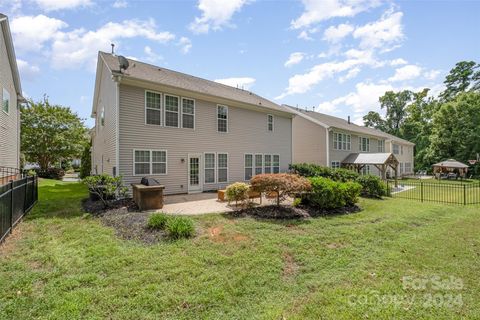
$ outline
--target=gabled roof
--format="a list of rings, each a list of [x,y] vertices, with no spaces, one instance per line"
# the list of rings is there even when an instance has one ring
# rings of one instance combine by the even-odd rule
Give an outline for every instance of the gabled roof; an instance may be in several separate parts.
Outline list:
[[[455,168],[469,168],[469,166],[454,159],[448,159],[448,160],[432,165],[434,167],[438,167]]]
[[[414,145],[414,143],[397,137],[379,130],[363,126],[359,126],[344,119],[321,113],[297,108],[287,105],[283,105],[284,107],[294,111],[296,114],[325,127],[326,128],[335,128],[355,132],[361,134],[381,137],[401,143],[405,144]]]
[[[344,164],[353,164],[378,165],[395,162],[398,163],[398,161],[392,153],[351,153],[341,162]]]
[[[21,83],[16,60],[15,52],[12,38],[9,25],[8,18],[6,15],[0,13],[0,25],[3,36],[5,43],[6,48],[14,83],[15,88],[18,100],[24,100],[22,93]]]
[[[284,108],[279,105],[252,92],[222,84],[190,75],[130,59],[127,59],[129,63],[129,68],[123,72],[122,77],[156,83],[206,95],[232,100],[248,104],[263,109],[268,109],[283,113],[293,114],[293,112]],[[99,52],[99,60],[101,57],[112,72],[119,71],[119,64],[117,56],[103,52]]]

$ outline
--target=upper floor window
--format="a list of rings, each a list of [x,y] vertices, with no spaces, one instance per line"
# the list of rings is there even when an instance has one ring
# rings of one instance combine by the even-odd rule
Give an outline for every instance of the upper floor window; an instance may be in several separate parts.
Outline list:
[[[274,130],[274,116],[269,114],[267,116],[267,125],[268,131],[273,132]]]
[[[101,126],[104,126],[105,124],[105,110],[103,106],[101,111],[100,118],[100,122]]]
[[[393,154],[397,155],[400,154],[400,149],[398,144],[392,144]]]
[[[334,150],[343,150],[347,151],[351,150],[351,136],[350,134],[340,133],[334,132],[333,135],[334,146]]]
[[[221,105],[217,105],[217,131],[220,132],[228,132],[228,107],[226,106]]]
[[[179,127],[179,99],[177,96],[165,95],[165,126],[170,127]]]
[[[195,103],[194,99],[182,98],[182,126],[183,128],[187,128],[194,129],[195,125]]]
[[[378,152],[381,153],[385,152],[385,140],[378,140]]]
[[[10,95],[8,91],[4,88],[3,87],[3,92],[2,109],[3,111],[8,114],[9,113],[10,101]]]
[[[369,138],[363,137],[359,137],[359,150],[363,152],[369,152],[369,142],[370,142]]]
[[[146,91],[145,95],[146,99],[145,103],[146,111],[146,124],[161,125],[161,94],[153,92],[147,91]]]

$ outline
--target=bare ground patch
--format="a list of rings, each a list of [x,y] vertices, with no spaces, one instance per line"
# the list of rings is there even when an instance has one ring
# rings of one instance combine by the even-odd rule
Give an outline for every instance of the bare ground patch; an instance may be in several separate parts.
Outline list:
[[[299,267],[293,256],[290,252],[286,251],[284,251],[282,255],[282,257],[284,264],[282,275],[285,278],[289,278],[293,277],[298,273]]]

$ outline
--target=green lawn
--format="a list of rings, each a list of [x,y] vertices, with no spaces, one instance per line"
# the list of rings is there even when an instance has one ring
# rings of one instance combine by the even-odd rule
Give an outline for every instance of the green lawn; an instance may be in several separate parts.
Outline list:
[[[40,188],[40,201],[0,250],[0,319],[302,319],[350,319],[354,318],[383,319],[428,319],[480,318],[480,222],[479,205],[470,207],[429,204],[399,199],[377,200],[361,200],[362,212],[354,214],[294,221],[273,221],[215,215],[193,217],[199,234],[193,239],[163,242],[150,246],[140,243],[118,239],[113,230],[81,212],[80,201],[88,194],[81,184],[42,180]],[[433,288],[430,282],[425,289],[404,288],[401,281],[404,276],[415,280],[428,279],[436,275],[441,281],[461,279],[462,285],[443,289]]]

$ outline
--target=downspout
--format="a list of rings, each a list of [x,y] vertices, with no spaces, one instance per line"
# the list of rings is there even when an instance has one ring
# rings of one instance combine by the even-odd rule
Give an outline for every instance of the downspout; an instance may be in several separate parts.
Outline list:
[[[325,131],[326,129],[326,167],[330,167],[330,151],[329,140],[330,128],[326,128]]]
[[[116,172],[115,172],[117,176],[120,175],[120,166],[119,168],[120,163],[119,156],[120,158],[119,145],[120,145],[119,138],[120,131],[119,130],[119,119],[120,107],[119,103],[120,97],[119,98],[120,90],[120,85],[121,77],[115,77],[116,87],[116,139]]]

